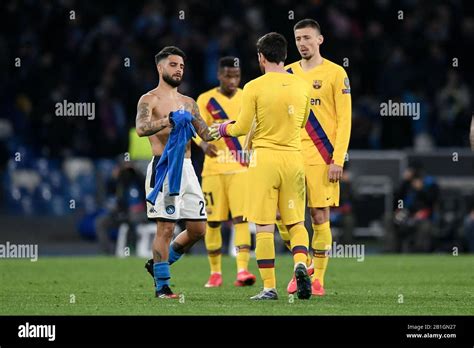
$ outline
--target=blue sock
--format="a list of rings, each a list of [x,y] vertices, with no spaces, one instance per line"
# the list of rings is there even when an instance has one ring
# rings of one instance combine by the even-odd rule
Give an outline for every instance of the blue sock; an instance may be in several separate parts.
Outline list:
[[[169,265],[170,265],[179,260],[183,254],[184,253],[180,253],[174,250],[173,245],[171,245],[169,249],[169,260],[168,258]]]
[[[170,272],[169,267],[169,263],[167,262],[156,262],[158,263],[154,263],[153,267],[154,271],[154,277],[156,284],[156,291],[159,291],[164,285],[168,285],[169,287]]]

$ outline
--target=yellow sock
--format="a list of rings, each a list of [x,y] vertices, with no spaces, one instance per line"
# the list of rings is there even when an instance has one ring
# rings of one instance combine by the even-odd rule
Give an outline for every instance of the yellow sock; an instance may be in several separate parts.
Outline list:
[[[211,227],[207,224],[205,238],[205,243],[208,254],[208,258],[210,266],[210,270],[211,274],[214,273],[221,273],[221,255],[222,241],[221,230],[220,226],[218,227]]]
[[[293,254],[294,264],[301,263],[306,263],[307,259],[309,240],[308,232],[305,227],[301,224],[297,224],[292,227],[289,231],[290,238],[291,248]]]
[[[290,238],[290,236],[288,230],[281,220],[277,220],[276,224],[279,232],[280,236],[284,242],[288,250],[291,251]]]
[[[310,253],[308,252],[306,259],[306,265],[308,268],[311,264],[312,262],[312,257]],[[309,240],[309,237],[308,238]]]
[[[318,279],[321,285],[324,286],[324,278],[328,263],[329,258],[327,252],[331,249],[332,243],[332,236],[330,228],[330,224],[328,220],[327,222],[317,225],[313,224],[314,235],[313,233],[312,245],[314,256],[314,269],[313,280]]]
[[[235,231],[235,235],[234,244],[237,250],[236,260],[237,268],[237,272],[244,270],[248,270],[248,266],[250,255],[250,243],[251,245],[250,236],[250,232],[249,227],[247,222],[243,222],[234,225]]]
[[[256,256],[257,262],[259,269],[260,274],[263,281],[264,288],[276,288],[275,267],[275,258],[274,237],[273,233],[267,232],[258,232],[256,236]]]
[[[290,235],[287,228],[282,222],[281,220],[277,220],[276,224],[281,237],[284,242],[287,249],[292,253],[292,249],[290,239]],[[306,264],[308,268],[311,264],[312,260],[310,253],[307,253],[307,255]]]

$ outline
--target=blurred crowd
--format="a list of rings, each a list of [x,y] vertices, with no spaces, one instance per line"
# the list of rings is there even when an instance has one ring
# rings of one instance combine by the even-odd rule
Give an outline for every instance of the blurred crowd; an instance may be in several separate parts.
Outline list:
[[[157,0],[121,1],[85,1],[67,0],[47,1],[25,0],[3,0],[0,4],[0,117],[5,119],[0,127],[10,131],[0,132],[0,150],[13,152],[23,146],[37,155],[49,157],[86,156],[94,158],[117,155],[128,150],[128,131],[134,124],[138,96],[157,85],[154,56],[164,45],[177,45],[186,52],[188,59],[181,91],[194,97],[217,83],[215,71],[218,58],[224,55],[235,55],[240,58],[244,83],[260,74],[255,53],[255,39],[268,31],[279,31],[289,39],[288,63],[298,59],[291,28],[297,20],[307,17],[320,21],[325,41],[321,49],[323,56],[345,66],[350,76],[353,95],[353,127],[351,149],[388,149],[414,147],[421,150],[439,146],[467,146],[472,97],[473,57],[472,50],[466,49],[474,40],[474,18],[466,14],[467,1],[394,1],[386,0],[368,1],[280,0],[260,2],[251,0],[221,1],[200,1],[196,0],[169,2]],[[380,103],[388,100],[421,103],[421,118],[415,121],[408,117],[380,117]],[[55,116],[55,102],[93,102],[96,106],[94,119]]]
[[[440,187],[436,177],[427,174],[421,165],[415,162],[405,169],[401,183],[395,193],[394,200],[393,214],[388,215],[386,221],[385,247],[388,252],[424,252],[443,251],[454,252],[453,245],[459,250],[474,253],[474,195],[466,190],[457,190],[453,192],[445,188]],[[462,196],[462,191],[468,195]]]

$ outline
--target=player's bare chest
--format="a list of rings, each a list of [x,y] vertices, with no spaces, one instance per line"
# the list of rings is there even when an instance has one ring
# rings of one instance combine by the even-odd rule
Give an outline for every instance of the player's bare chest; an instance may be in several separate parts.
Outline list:
[[[160,98],[158,104],[155,109],[154,111],[156,115],[160,118],[166,117],[171,113],[169,112],[174,112],[182,110],[188,110],[189,112],[189,106],[187,105],[185,100],[181,99]]]

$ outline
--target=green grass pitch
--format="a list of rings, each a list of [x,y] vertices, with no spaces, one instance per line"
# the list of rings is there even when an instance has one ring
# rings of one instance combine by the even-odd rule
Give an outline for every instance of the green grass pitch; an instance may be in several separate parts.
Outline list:
[[[220,288],[207,289],[203,287],[208,277],[207,257],[188,255],[172,266],[172,287],[174,291],[182,294],[181,301],[155,299],[152,280],[144,268],[144,259],[132,258],[119,259],[104,257],[44,257],[35,262],[27,260],[0,260],[0,315],[7,315],[474,315],[474,256],[426,255],[390,255],[366,256],[362,263],[352,259],[334,258],[330,260],[326,283],[327,296],[308,300],[290,299],[286,293],[286,285],[292,271],[292,260],[290,255],[279,255],[276,260],[279,301],[254,302],[248,299],[261,289],[261,280],[253,287],[237,288],[233,286],[235,275],[235,259],[223,256],[224,285]],[[255,260],[251,259],[251,271],[258,275]]]

